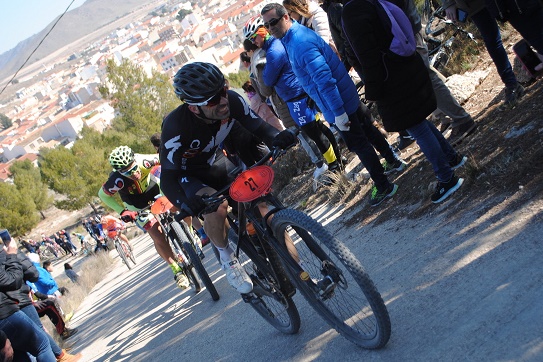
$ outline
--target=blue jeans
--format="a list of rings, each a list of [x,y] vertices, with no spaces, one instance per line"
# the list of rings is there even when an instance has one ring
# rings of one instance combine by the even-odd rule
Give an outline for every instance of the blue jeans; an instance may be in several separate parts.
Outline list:
[[[487,50],[492,59],[503,82],[507,88],[514,89],[517,84],[517,79],[514,73],[506,51],[503,46],[500,30],[496,20],[490,13],[486,7],[470,17],[479,30],[485,44]]]
[[[21,308],[21,311],[27,315],[40,329],[44,330],[44,328],[42,324],[39,316],[33,304],[28,305],[28,306]],[[46,332],[47,337],[48,337],[51,348],[55,356],[59,357],[62,353],[61,349],[57,344],[52,337],[52,336],[47,333]]]
[[[453,162],[455,159],[457,154],[456,152],[449,143],[431,122],[424,120],[424,121],[414,126],[407,129],[408,133],[414,138],[425,156],[430,161],[437,179],[441,182],[447,182],[450,180],[454,173],[450,166],[449,162]]]
[[[374,125],[369,118],[364,115],[361,107],[358,107],[356,112],[349,115],[350,127],[350,131],[339,131],[347,146],[350,151],[356,153],[365,168],[366,168],[380,193],[386,190],[391,184],[387,177],[376,153],[376,149],[388,163],[394,163],[396,160],[395,154],[384,137]]]
[[[539,8],[529,12],[524,13],[521,15],[517,13],[511,13],[508,19],[511,24],[522,36],[539,54],[543,55],[543,7],[540,6]]]
[[[23,360],[29,360],[24,358],[27,352],[36,357],[38,362],[56,362],[56,358],[52,350],[45,331],[40,329],[23,311],[18,311],[8,317],[0,321],[0,329],[4,331],[10,340],[14,350],[17,354],[18,359],[14,361]]]

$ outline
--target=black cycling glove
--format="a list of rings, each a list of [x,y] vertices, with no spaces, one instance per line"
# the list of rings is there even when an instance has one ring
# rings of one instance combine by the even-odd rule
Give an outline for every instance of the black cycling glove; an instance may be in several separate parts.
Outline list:
[[[296,144],[297,140],[297,138],[291,131],[287,130],[284,130],[277,134],[273,140],[272,145],[273,147],[277,147],[281,149],[286,149]]]

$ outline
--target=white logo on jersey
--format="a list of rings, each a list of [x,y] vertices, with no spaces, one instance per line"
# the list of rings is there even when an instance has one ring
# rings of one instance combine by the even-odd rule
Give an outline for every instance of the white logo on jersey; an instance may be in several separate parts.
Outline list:
[[[183,177],[178,181],[181,183],[187,183],[188,181],[187,177]]]
[[[167,158],[173,165],[173,156],[176,151],[182,146],[181,142],[179,142],[180,138],[180,135],[177,136],[167,141],[164,145],[165,148],[170,151],[167,156]]]
[[[230,131],[233,126],[234,122],[233,121],[229,121],[227,122],[221,123],[221,125],[216,135],[212,137],[210,141],[203,150],[203,152],[209,152],[215,147],[225,140]]]
[[[121,178],[117,178],[114,182],[114,186],[110,188],[107,190],[110,194],[114,194],[124,188],[124,180]]]
[[[250,108],[249,104],[244,100],[242,96],[238,94],[238,97],[243,105],[245,115],[250,115],[253,119],[257,119],[258,117],[255,112],[253,112]]]

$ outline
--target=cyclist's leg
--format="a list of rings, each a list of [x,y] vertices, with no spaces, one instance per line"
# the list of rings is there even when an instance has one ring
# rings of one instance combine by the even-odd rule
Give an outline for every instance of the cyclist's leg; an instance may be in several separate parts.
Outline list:
[[[155,249],[159,255],[167,264],[171,266],[173,264],[177,265],[176,258],[162,229],[152,214],[145,216],[139,216],[135,222],[138,227],[148,232],[150,236],[153,241]]]
[[[122,230],[118,230],[119,236],[119,238],[123,240],[125,242],[130,246],[131,249],[132,247],[132,246],[128,238],[125,233],[122,232]]]
[[[226,220],[228,203],[225,201],[219,205],[215,211],[208,213],[204,215],[204,228],[208,236],[219,252],[222,267],[226,274],[228,282],[240,293],[249,293],[252,289],[252,284],[251,280],[237,259],[234,251],[228,241],[228,225]],[[183,177],[180,184],[186,196],[185,203],[190,214],[194,215],[198,215],[204,207],[201,197],[204,194],[212,194],[218,189],[222,188],[229,180],[229,171],[233,165],[224,157],[218,157],[214,164],[211,168],[198,172],[194,172],[191,176]]]
[[[299,263],[300,262],[300,258],[295,246],[289,234],[285,232],[285,243],[288,250],[290,254],[295,261]],[[262,216],[266,215],[269,211],[269,206],[265,203],[261,203],[257,205]],[[272,215],[268,220],[268,224],[270,225],[273,217]]]

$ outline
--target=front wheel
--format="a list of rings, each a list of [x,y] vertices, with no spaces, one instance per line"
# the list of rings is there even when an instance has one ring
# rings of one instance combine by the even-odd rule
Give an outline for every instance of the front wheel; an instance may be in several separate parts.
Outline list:
[[[183,222],[182,223],[173,222],[171,226],[174,231],[177,235],[181,235],[185,237],[179,239],[182,240],[182,246],[187,255],[197,272],[200,279],[206,287],[212,298],[215,301],[219,300],[220,297],[213,283],[201,261],[200,257],[196,251],[193,245],[188,240],[186,233],[189,232],[187,224]]]
[[[273,233],[281,243],[285,243],[285,232],[289,235],[296,247],[303,272],[295,273],[290,269],[292,280],[314,309],[334,328],[342,335],[352,342],[364,348],[371,349],[378,349],[386,345],[390,337],[391,329],[389,314],[381,296],[370,278],[354,255],[350,252],[344,244],[335,238],[316,221],[307,215],[297,210],[285,209],[276,213],[271,221]]]
[[[192,264],[190,260],[186,260],[187,257],[184,251],[182,246],[185,239],[182,231],[180,225],[176,222],[172,222],[170,225],[171,228],[170,233],[170,240],[175,254],[178,259],[178,263],[182,268],[184,273],[187,277],[190,283],[194,288],[196,293],[199,293],[201,291],[201,287],[200,282],[194,273]]]
[[[133,250],[133,248],[127,243],[123,241],[121,241],[125,248],[127,256],[132,262],[135,266],[137,264]]]
[[[287,334],[294,334],[298,332],[301,324],[299,313],[291,297],[285,295],[281,289],[274,272],[270,267],[266,259],[262,257],[248,239],[244,239],[240,246],[239,261],[253,282],[253,290],[247,294],[242,294],[243,300],[247,303],[262,317],[275,328],[281,332]],[[231,229],[229,233],[229,238],[236,246],[238,242],[237,234]]]
[[[128,260],[127,254],[126,253],[122,245],[120,240],[115,240],[115,243],[114,243],[116,250],[118,253],[121,259],[128,268],[129,270],[132,268]]]

